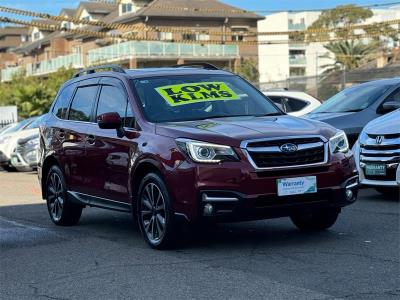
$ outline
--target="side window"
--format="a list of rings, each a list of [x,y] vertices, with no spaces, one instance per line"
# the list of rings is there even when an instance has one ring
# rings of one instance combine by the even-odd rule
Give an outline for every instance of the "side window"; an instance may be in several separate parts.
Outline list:
[[[88,86],[86,87],[82,87],[78,88],[72,101],[72,102],[69,114],[69,120],[84,121],[88,122],[90,119],[93,106],[96,96],[98,86]]]
[[[286,107],[289,109],[286,111],[291,112],[295,112],[300,110],[304,108],[308,103],[305,101],[297,99],[292,98],[288,98],[286,97],[287,100],[286,105]]]
[[[400,103],[400,88],[398,89],[397,89],[386,98],[384,102],[396,102]]]
[[[76,85],[72,84],[63,89],[59,94],[59,95],[53,108],[53,114],[57,116],[57,117],[61,119],[65,119],[67,110],[68,109],[69,101],[73,93],[75,86]]]
[[[130,105],[128,105],[127,97],[123,90],[115,86],[104,85],[101,90],[98,104],[96,116],[98,116],[104,113],[112,112],[116,112],[120,115],[123,122],[124,126],[129,127],[133,127],[132,125],[134,118],[134,116]]]

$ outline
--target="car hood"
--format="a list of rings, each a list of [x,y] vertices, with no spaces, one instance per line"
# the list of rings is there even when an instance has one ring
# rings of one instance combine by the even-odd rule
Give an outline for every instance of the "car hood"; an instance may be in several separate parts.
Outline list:
[[[369,134],[374,134],[378,135],[383,134],[396,134],[400,133],[400,109],[399,109],[375,119],[368,123],[365,127],[364,131]]]
[[[162,135],[177,138],[187,138],[217,143],[222,143],[232,146],[239,146],[241,141],[245,140],[262,138],[295,136],[302,135],[322,135],[328,139],[336,133],[336,129],[329,125],[321,122],[294,117],[287,115],[276,117],[255,117],[251,116],[218,118],[194,121],[162,123],[156,125],[156,133]]]
[[[310,113],[304,116],[305,117],[310,119],[317,120],[325,122],[339,117],[348,116],[353,114],[356,112],[330,112],[328,113]]]

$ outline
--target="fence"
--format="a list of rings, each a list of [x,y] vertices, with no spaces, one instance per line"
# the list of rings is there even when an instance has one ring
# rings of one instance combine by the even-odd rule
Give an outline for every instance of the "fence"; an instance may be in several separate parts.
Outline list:
[[[287,89],[303,91],[316,97],[324,101],[325,100],[347,87],[369,81],[381,79],[399,77],[400,75],[400,65],[395,65],[382,68],[377,68],[361,69],[350,71],[339,71],[328,74],[324,74],[317,76],[290,77],[285,80],[269,82],[262,82],[258,84],[259,88],[263,91],[270,89],[281,88],[287,88]]]
[[[0,129],[6,126],[15,122],[15,120],[11,120],[11,119],[9,120],[0,120]]]

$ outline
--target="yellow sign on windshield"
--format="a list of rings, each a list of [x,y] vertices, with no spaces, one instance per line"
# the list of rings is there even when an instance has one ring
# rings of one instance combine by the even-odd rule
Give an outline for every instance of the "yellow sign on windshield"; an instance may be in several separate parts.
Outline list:
[[[227,100],[236,100],[240,97],[234,92],[223,82],[200,82],[198,83],[190,83],[164,86],[156,88],[156,91],[166,100],[169,105],[174,106],[197,103],[202,102],[208,101]]]

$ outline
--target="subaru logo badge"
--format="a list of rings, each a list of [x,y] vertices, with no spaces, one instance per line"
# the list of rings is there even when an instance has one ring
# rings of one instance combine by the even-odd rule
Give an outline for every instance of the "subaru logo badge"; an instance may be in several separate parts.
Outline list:
[[[283,152],[294,152],[298,150],[298,149],[297,145],[291,143],[288,143],[284,144],[280,146],[280,150]]]
[[[381,144],[384,138],[383,136],[376,136],[375,140],[376,142],[376,144]]]

